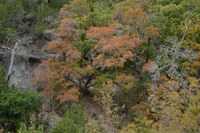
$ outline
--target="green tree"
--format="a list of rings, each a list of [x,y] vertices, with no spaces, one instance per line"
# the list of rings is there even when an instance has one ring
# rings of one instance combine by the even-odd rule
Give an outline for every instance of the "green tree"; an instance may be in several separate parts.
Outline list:
[[[9,87],[5,82],[4,78],[3,78],[5,73],[4,73],[2,68],[0,68],[0,125],[1,125],[5,128],[6,132],[7,130],[11,130],[12,131],[17,129],[18,127],[20,122],[23,122],[28,123],[29,121],[30,114],[36,112],[40,109],[42,102],[42,98],[39,94],[32,90],[23,90],[17,89],[13,87]]]
[[[64,118],[65,119],[56,124],[55,128],[52,131],[52,133],[82,133],[84,130],[84,125],[86,121],[83,111],[82,107],[79,105],[72,105],[65,113]]]

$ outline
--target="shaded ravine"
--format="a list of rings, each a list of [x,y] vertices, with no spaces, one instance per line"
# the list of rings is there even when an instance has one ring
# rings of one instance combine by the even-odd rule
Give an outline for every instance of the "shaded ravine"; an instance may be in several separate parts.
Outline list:
[[[103,128],[103,132],[106,133],[117,133],[117,128],[112,125],[114,124],[110,121],[113,119],[108,116],[109,117],[106,117],[104,112],[102,108],[91,98],[87,98],[83,99],[82,105],[84,110],[84,113],[87,118],[87,119],[91,119],[97,122],[98,126],[101,126],[99,127]]]

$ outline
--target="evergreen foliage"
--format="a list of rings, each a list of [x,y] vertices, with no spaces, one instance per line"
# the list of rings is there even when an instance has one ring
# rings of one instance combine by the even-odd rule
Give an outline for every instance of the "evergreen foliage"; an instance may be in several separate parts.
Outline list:
[[[83,127],[86,122],[86,121],[83,111],[82,107],[79,105],[73,105],[65,112],[64,117],[64,119],[56,124],[55,128],[52,131],[52,133],[81,133],[85,130],[84,129]]]
[[[4,77],[4,72],[2,68],[0,70],[0,94],[0,125],[3,126],[5,131],[12,131],[16,130],[21,122],[25,122],[28,123],[29,121],[30,114],[35,112],[39,111],[40,108],[42,104],[42,99],[41,95],[40,95],[34,91],[28,90],[23,90],[17,89],[13,87],[9,87],[5,82]]]

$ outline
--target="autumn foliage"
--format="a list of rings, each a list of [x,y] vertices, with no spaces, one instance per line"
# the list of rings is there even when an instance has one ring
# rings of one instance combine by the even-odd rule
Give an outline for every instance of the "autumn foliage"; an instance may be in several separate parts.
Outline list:
[[[74,20],[69,18],[63,18],[60,23],[60,25],[58,29],[59,30],[59,34],[60,38],[64,39],[62,40],[74,41],[76,39],[77,35],[77,31]]]
[[[48,43],[46,52],[51,53],[53,58],[42,61],[35,79],[43,90],[46,96],[53,96],[55,103],[78,102],[80,97],[91,97],[99,104],[103,107],[104,111],[112,117],[110,121],[115,122],[113,116],[121,113],[115,113],[121,108],[117,105],[123,106],[126,109],[123,114],[131,117],[130,122],[121,132],[152,132],[156,131],[161,132],[176,129],[180,132],[188,132],[190,128],[197,133],[197,120],[199,103],[197,104],[199,92],[199,61],[200,57],[199,50],[200,34],[199,36],[200,25],[198,15],[188,10],[192,6],[185,0],[177,2],[173,1],[130,0],[118,1],[78,0],[74,0],[69,5],[65,4],[60,11],[61,20],[57,30],[57,37]],[[180,127],[173,127],[180,122],[188,128]],[[184,121],[192,121],[193,125]]]
[[[129,59],[133,57],[134,57],[134,48],[138,47],[139,46],[141,42],[139,38],[134,34],[130,36],[126,35],[119,36],[115,36],[114,33],[115,29],[107,27],[100,27],[94,28],[96,27],[92,27],[88,30],[87,35],[87,37],[90,38],[98,38],[99,41],[97,43],[94,48],[94,50],[99,54],[94,55],[93,59],[92,57],[93,63],[92,65],[96,67],[96,68],[107,69],[115,67],[123,67],[125,62]]]
[[[103,37],[106,38],[108,38],[114,35],[115,31],[115,29],[111,27],[90,27],[90,28],[87,32],[87,38],[94,38],[99,39]]]

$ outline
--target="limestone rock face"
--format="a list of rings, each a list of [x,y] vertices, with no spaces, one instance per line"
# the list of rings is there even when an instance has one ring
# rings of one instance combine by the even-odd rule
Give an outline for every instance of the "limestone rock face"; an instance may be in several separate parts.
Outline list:
[[[21,88],[28,88],[33,89],[35,88],[34,83],[32,79],[32,73],[35,68],[38,67],[39,63],[43,60],[49,57],[55,58],[58,56],[56,55],[45,52],[45,48],[48,41],[52,40],[55,36],[47,32],[47,33],[39,37],[38,36],[30,35],[21,36],[16,40],[20,40],[20,42],[15,50],[12,68],[11,69],[11,74],[9,80],[9,84]],[[11,61],[12,51],[14,47],[14,44],[9,44],[11,43],[5,44],[1,44],[0,42],[0,66],[2,66],[6,69],[7,73],[11,63]],[[15,41],[11,42],[15,44]]]

